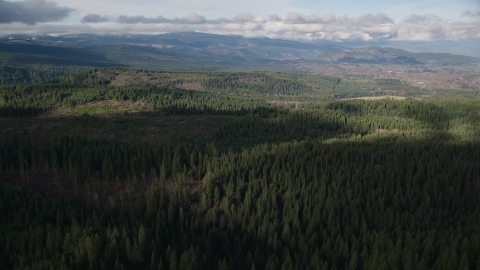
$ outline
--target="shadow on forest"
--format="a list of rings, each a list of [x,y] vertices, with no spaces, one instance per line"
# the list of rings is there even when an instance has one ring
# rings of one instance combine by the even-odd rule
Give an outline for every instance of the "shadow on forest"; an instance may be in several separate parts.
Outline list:
[[[307,265],[329,268],[345,269],[351,261],[350,254],[361,254],[358,268],[375,269],[377,258],[388,258],[398,253],[397,247],[404,252],[417,253],[424,257],[385,261],[386,268],[401,264],[404,269],[410,269],[406,263],[417,265],[422,258],[427,268],[435,268],[436,259],[442,256],[441,249],[423,252],[428,240],[435,246],[456,242],[456,248],[478,230],[478,225],[470,217],[476,216],[479,190],[478,169],[480,143],[474,142],[463,145],[446,143],[456,138],[448,131],[448,123],[456,119],[455,115],[435,106],[421,111],[423,115],[416,116],[407,109],[398,111],[402,116],[419,122],[418,128],[427,129],[417,136],[402,137],[401,132],[383,134],[370,140],[346,141],[340,140],[327,144],[311,139],[373,134],[374,130],[363,130],[352,123],[353,116],[378,115],[359,106],[350,106],[347,110],[338,108],[321,112],[333,117],[322,118],[299,111],[273,118],[244,116],[223,127],[215,134],[214,141],[221,148],[254,148],[239,155],[222,154],[219,160],[207,151],[203,157],[211,160],[208,166],[212,185],[206,179],[200,192],[210,193],[210,205],[199,211],[196,197],[192,199],[192,209],[184,213],[181,207],[182,219],[174,211],[180,203],[178,193],[165,199],[176,203],[165,203],[152,214],[140,207],[132,207],[129,213],[111,214],[107,211],[100,212],[101,218],[95,232],[107,240],[108,229],[113,225],[126,228],[135,239],[139,227],[149,228],[153,244],[143,250],[153,250],[162,255],[164,266],[169,266],[170,254],[165,250],[168,245],[177,250],[176,260],[194,246],[200,252],[192,256],[203,268],[213,269],[228,259],[231,269],[249,269],[255,263],[256,268],[306,269]],[[83,211],[86,217],[76,226],[88,228],[90,219],[96,219],[95,211]],[[73,226],[68,219],[65,225],[58,225],[56,211],[41,221],[56,226]],[[85,166],[104,167],[104,160],[99,151],[98,159],[85,160]],[[123,157],[153,145],[146,144],[133,147],[122,155],[111,155],[115,158]],[[222,198],[230,185],[236,186],[239,195]],[[102,150],[106,144],[102,142],[91,148],[81,147],[92,153]],[[291,142],[297,142],[264,147],[257,144]],[[144,268],[151,253],[143,252]],[[128,264],[129,257],[123,256],[120,260]],[[142,189],[149,186],[149,182],[142,183]],[[386,120],[395,121],[395,119],[384,115]],[[39,211],[28,216],[31,220]],[[140,202],[148,203],[146,199],[141,198]],[[191,170],[186,163],[185,170]],[[351,243],[360,249],[352,248]]]
[[[403,134],[406,139],[406,134],[417,133],[414,137],[408,137],[413,140],[419,136],[427,140],[433,140],[437,142],[454,140],[457,136],[450,131],[452,123],[459,122],[478,123],[479,117],[474,114],[468,114],[461,111],[448,111],[441,107],[429,102],[415,101],[365,101],[351,100],[353,101],[332,102],[327,105],[325,109],[318,113],[305,111],[292,111],[288,114],[273,118],[245,117],[233,122],[216,132],[214,138],[216,145],[223,149],[230,148],[238,149],[252,147],[258,144],[308,140],[312,139],[347,138],[353,136],[362,136],[378,133],[390,133]],[[475,136],[479,135],[475,129]],[[381,140],[388,138],[384,136]]]
[[[451,112],[444,109],[432,102],[412,100],[401,101],[389,100],[370,101],[359,100],[335,101],[330,103],[325,107],[330,110],[344,112],[347,116],[351,115],[362,116],[367,116],[401,117],[413,119],[418,121],[431,128],[440,129],[444,129],[448,126],[448,122],[454,119],[455,117]]]

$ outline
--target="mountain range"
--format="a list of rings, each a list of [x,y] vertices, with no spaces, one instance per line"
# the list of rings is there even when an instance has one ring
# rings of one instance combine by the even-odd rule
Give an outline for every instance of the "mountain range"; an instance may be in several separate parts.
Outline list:
[[[308,62],[320,64],[378,64],[411,65],[468,65],[480,63],[480,58],[469,56],[430,52],[422,53],[389,47],[369,46],[369,43],[357,44],[327,43],[307,42],[265,38],[266,37],[250,38],[234,35],[219,35],[193,32],[153,35],[95,35],[89,34],[56,36],[44,35],[11,35],[0,38],[0,66],[27,66],[33,64],[41,65],[80,66],[127,66],[141,68],[177,70],[228,70],[248,67],[257,68],[288,68],[289,65],[301,62]]]

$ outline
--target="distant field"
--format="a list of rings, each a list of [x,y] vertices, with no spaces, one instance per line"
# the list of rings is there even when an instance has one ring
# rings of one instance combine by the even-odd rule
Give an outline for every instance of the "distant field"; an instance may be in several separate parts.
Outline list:
[[[340,99],[343,100],[356,100],[354,99],[361,100],[376,100],[387,99],[400,100],[404,100],[408,97],[400,96],[394,96],[387,95],[383,96],[368,96],[362,97],[350,98]]]

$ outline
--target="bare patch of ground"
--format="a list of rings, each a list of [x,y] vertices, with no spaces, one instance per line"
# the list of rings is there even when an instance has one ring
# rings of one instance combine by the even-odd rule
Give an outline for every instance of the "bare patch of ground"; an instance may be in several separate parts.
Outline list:
[[[399,96],[393,96],[387,95],[385,96],[368,96],[362,97],[350,98],[340,99],[343,100],[356,100],[354,99],[361,100],[375,100],[388,99],[399,100],[403,100],[407,99],[407,97]]]
[[[267,101],[267,103],[273,104],[281,107],[285,107],[290,106],[288,107],[294,106],[295,109],[299,107],[302,102],[298,101],[282,101],[270,100],[272,101]]]
[[[201,83],[197,82],[185,82],[176,86],[179,87],[177,88],[188,90],[196,90],[198,91],[205,90],[205,88]]]
[[[140,100],[135,102],[129,101],[103,100],[99,101],[95,101],[69,108],[60,108],[56,110],[47,112],[40,115],[39,117],[48,117],[71,116],[83,116],[87,115],[104,116],[108,116],[121,114],[128,113],[136,113],[151,110],[150,106],[146,103]]]
[[[390,133],[388,132],[392,133],[396,133],[400,130],[396,129],[389,130],[383,129],[376,129],[376,133]]]
[[[325,90],[318,88],[317,89],[313,83],[306,82],[305,85],[306,85],[312,89],[312,91],[317,92],[322,92]]]

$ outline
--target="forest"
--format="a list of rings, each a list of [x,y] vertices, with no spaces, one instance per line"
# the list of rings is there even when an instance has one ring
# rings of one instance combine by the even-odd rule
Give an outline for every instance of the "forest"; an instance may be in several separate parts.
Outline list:
[[[480,269],[480,98],[476,92],[434,92],[414,87],[399,80],[352,81],[329,76],[282,72],[173,72],[113,67],[82,70],[33,82],[0,83],[0,253],[0,269],[415,269]],[[365,97],[398,96],[403,98],[355,99]]]

